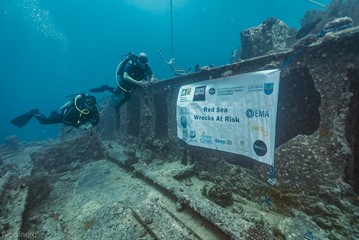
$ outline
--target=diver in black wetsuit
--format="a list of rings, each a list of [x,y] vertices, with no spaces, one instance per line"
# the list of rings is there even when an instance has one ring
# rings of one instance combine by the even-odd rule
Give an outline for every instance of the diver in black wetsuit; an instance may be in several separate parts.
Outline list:
[[[90,92],[103,92],[107,90],[115,95],[121,96],[120,100],[116,106],[117,112],[121,106],[128,101],[132,94],[134,94],[135,90],[138,86],[146,88],[153,80],[153,74],[151,69],[148,64],[148,59],[147,54],[142,52],[137,56],[131,52],[118,66],[116,72],[116,78],[118,85],[116,88],[107,86],[107,84],[100,87],[91,89]]]
[[[96,106],[96,97],[82,93],[75,96],[69,101],[61,107],[60,111],[53,111],[49,117],[45,117],[44,115],[40,114],[38,109],[33,109],[28,112],[17,117],[11,120],[11,123],[20,128],[27,124],[34,116],[38,120],[40,124],[54,124],[61,123],[78,128],[81,126],[83,129],[87,129],[97,125],[99,123],[100,119],[97,107]]]

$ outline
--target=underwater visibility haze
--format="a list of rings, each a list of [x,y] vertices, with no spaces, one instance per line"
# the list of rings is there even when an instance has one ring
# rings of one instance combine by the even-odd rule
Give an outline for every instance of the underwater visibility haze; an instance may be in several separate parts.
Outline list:
[[[0,88],[2,99],[0,106],[3,112],[0,117],[0,136],[1,140],[10,135],[16,135],[22,140],[31,141],[57,137],[59,125],[39,125],[37,121],[32,120],[28,125],[19,129],[9,123],[12,118],[30,109],[37,108],[46,115],[57,109],[68,100],[66,96],[81,92],[87,92],[92,87],[106,83],[113,85],[115,80],[114,75],[116,67],[123,55],[131,51],[137,53],[144,51],[149,55],[149,63],[157,78],[163,80],[174,76],[158,54],[159,48],[167,59],[174,57],[176,65],[186,71],[193,70],[196,64],[221,66],[230,63],[232,51],[240,46],[240,32],[251,27],[256,26],[269,17],[275,17],[285,22],[290,27],[299,29],[301,19],[307,10],[322,8],[307,1],[263,0],[227,0],[223,1],[215,0],[200,1],[172,0],[173,38],[173,55],[172,57],[170,0],[130,0],[88,1],[80,0],[76,1],[64,0],[52,1],[30,0],[0,0],[0,27],[1,31],[0,46]],[[320,1],[325,4],[330,1]]]
[[[127,239],[286,240],[326,240],[359,239],[359,59],[359,0],[68,0],[0,0],[0,135],[0,239]],[[156,79],[150,79],[152,71]]]

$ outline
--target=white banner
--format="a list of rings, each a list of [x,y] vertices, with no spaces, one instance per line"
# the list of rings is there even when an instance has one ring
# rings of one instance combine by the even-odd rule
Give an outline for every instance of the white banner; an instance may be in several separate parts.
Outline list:
[[[188,144],[201,147],[241,154],[270,165],[274,163],[275,133],[277,108],[280,70],[276,69],[242,74],[223,78],[210,80],[182,86],[179,91],[177,102],[177,136]]]

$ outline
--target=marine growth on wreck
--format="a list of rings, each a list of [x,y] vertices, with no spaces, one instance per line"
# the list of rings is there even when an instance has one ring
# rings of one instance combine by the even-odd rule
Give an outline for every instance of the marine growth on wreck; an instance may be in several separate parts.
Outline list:
[[[231,62],[222,66],[196,66],[194,71],[180,71],[172,65],[175,77],[154,82],[145,89],[138,88],[127,103],[117,111],[113,111],[118,99],[113,96],[98,97],[98,106],[101,120],[96,129],[80,131],[62,126],[58,138],[45,141],[26,142],[13,135],[6,138],[0,148],[0,239],[257,239],[359,239],[359,111],[359,0],[335,0],[325,4],[320,1],[307,1],[318,6],[303,16],[300,29],[289,28],[283,20],[269,16],[260,23],[239,33],[240,47],[233,51]],[[184,87],[215,79],[217,84],[238,75],[267,70],[280,70],[273,161],[271,165],[241,154],[193,145],[179,138],[179,129],[187,128],[189,123],[177,119],[176,107]],[[189,131],[187,138],[218,141],[205,133]],[[272,134],[266,129],[248,122],[247,127],[262,135]],[[203,112],[230,112],[229,108],[208,106]],[[257,116],[268,117],[269,113],[262,110]],[[168,60],[160,49],[161,59]],[[242,121],[233,117],[231,122]]]

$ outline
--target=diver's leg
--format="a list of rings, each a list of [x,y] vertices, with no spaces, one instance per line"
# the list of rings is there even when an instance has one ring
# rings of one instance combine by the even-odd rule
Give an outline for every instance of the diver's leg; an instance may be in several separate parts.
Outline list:
[[[62,121],[62,115],[56,111],[53,111],[49,117],[47,118],[42,114],[38,113],[34,113],[35,118],[39,121],[40,124],[52,124],[61,123]]]
[[[121,128],[120,127],[120,110],[121,106],[127,102],[131,96],[132,95],[128,92],[120,91],[119,94],[122,94],[122,98],[120,100],[115,106],[115,111],[117,122],[117,129]]]
[[[95,93],[100,92],[108,91],[114,94],[114,95],[118,95],[118,91],[117,93],[116,88],[108,86],[107,84],[104,85],[96,88],[90,89],[90,91]]]
[[[116,108],[120,109],[123,104],[124,104],[130,99],[131,95],[129,92],[124,92],[123,96],[120,100],[116,106]]]
[[[106,90],[110,92],[115,95],[121,94],[120,93],[116,88],[112,87],[108,87]]]
[[[103,92],[107,90],[108,89],[108,85],[106,83],[105,85],[98,87],[90,89],[90,92],[94,92],[95,93],[99,92]]]

